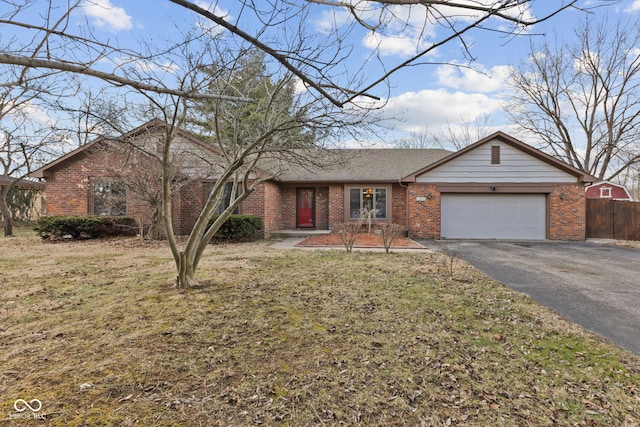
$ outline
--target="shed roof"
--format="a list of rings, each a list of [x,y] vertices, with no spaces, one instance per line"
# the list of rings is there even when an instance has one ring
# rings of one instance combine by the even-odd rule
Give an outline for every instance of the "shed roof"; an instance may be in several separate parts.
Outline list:
[[[16,181],[15,179],[0,174],[0,184],[1,186],[13,184],[16,188],[26,188],[40,190],[44,190],[44,183],[38,181],[34,181],[29,179],[21,179]]]

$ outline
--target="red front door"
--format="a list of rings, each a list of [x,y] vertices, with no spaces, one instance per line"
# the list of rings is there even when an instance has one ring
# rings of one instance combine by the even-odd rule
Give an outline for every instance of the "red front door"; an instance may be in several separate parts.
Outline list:
[[[296,226],[302,228],[315,228],[315,189],[311,188],[299,188],[297,191],[297,222]]]

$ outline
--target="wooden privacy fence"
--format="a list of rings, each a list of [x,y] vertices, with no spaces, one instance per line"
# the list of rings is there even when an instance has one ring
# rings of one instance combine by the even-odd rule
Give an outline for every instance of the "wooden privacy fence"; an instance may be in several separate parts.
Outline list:
[[[608,199],[586,199],[586,238],[605,238],[621,240],[640,240],[640,202],[621,201]]]

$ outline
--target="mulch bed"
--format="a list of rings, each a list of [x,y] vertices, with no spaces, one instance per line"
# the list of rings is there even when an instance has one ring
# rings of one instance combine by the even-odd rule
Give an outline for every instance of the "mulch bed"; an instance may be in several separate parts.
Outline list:
[[[335,234],[327,234],[323,235],[312,236],[295,245],[301,247],[342,247],[344,246],[339,235]],[[362,233],[357,235],[354,247],[359,248],[384,248],[383,240],[379,235]],[[424,249],[425,247],[411,239],[402,237],[403,238],[396,238],[391,247],[394,248],[419,249]]]

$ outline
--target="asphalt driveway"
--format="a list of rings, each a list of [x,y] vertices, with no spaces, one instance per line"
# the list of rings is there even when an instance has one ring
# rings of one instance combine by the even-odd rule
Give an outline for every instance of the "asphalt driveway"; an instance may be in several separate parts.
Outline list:
[[[449,251],[478,268],[494,279],[512,288],[527,294],[539,303],[549,307],[572,321],[600,335],[640,356],[640,250],[606,245],[590,242],[519,242],[497,241],[446,241],[438,245],[426,242],[420,242],[434,249],[447,247]]]

